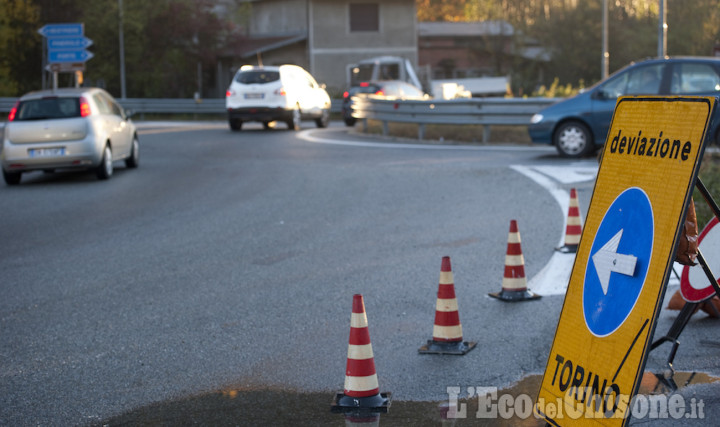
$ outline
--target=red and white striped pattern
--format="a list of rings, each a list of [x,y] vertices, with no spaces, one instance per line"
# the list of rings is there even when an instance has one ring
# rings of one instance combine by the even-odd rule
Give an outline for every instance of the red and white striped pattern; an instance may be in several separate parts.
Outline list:
[[[527,287],[527,281],[524,270],[524,258],[522,252],[520,235],[516,220],[511,220],[510,225],[505,262],[504,276],[502,282],[502,290],[511,292],[520,291],[526,291]]]
[[[379,388],[370,338],[367,319],[362,295],[356,294],[353,299],[351,322],[344,389],[344,395],[357,398],[378,395]]]
[[[570,191],[570,197],[566,229],[564,242],[565,246],[576,246],[579,244],[582,232],[582,223],[580,215],[579,204],[576,189],[572,188]]]
[[[444,256],[442,260],[436,306],[435,319],[433,329],[433,340],[444,342],[462,342],[462,327],[459,320],[458,305],[455,293],[453,275],[451,267],[450,257]]]

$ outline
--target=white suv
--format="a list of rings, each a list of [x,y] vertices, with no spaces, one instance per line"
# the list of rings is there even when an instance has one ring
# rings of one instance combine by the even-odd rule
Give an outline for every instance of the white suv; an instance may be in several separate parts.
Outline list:
[[[255,121],[263,123],[265,129],[269,129],[271,121],[284,121],[290,130],[299,130],[301,119],[314,119],[318,127],[327,127],[329,120],[331,101],[324,87],[320,86],[310,74],[301,67],[293,65],[269,66],[256,66],[244,65],[235,75],[226,93],[226,106],[228,113],[229,126],[234,131],[241,130],[243,122]]]

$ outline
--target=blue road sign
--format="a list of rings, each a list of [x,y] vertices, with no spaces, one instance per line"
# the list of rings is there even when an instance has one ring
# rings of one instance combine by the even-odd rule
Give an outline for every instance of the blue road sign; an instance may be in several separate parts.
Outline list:
[[[622,325],[633,310],[644,285],[651,257],[654,237],[654,219],[652,207],[646,194],[641,188],[633,187],[625,190],[617,197],[605,214],[595,236],[586,269],[583,291],[583,311],[585,322],[590,332],[596,336],[601,337],[610,335]]]
[[[59,24],[48,24],[39,29],[37,32],[46,37],[63,37],[82,36],[84,33],[84,23],[61,23]]]
[[[48,52],[48,63],[70,63],[85,62],[90,59],[94,56],[91,52],[84,50],[65,50],[61,51],[52,51]]]
[[[57,50],[81,50],[90,46],[94,43],[92,40],[83,36],[78,37],[51,37],[47,38],[47,44],[48,50],[52,51]]]

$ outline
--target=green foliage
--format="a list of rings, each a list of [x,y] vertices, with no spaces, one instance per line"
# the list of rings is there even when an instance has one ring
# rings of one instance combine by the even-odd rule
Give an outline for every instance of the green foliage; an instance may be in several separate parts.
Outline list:
[[[123,0],[123,31],[127,92],[127,97],[191,97],[199,88],[206,89],[215,85],[218,58],[223,54],[232,56],[244,37],[242,24],[248,21],[250,4],[238,1],[225,3],[231,8],[228,14],[220,15],[213,11],[217,4],[216,0]],[[120,72],[120,18],[118,0],[0,0],[0,96],[18,96],[27,91],[41,88],[42,79],[42,56],[44,39],[36,31],[47,23],[82,22],[85,27],[85,35],[94,41],[89,50],[95,55],[86,63],[85,82],[89,85],[105,86],[113,95],[119,96],[121,91]],[[60,86],[72,85],[72,74],[60,73]]]
[[[550,53],[552,59],[546,63],[529,63],[513,58],[511,74],[515,93],[524,94],[536,92],[539,85],[551,86],[555,78],[559,79],[558,87],[582,80],[593,83],[601,79],[602,49],[602,16],[603,0],[467,0],[462,2],[435,0],[416,0],[420,20],[472,21],[503,20],[514,26],[517,35],[513,41],[516,48],[522,48],[531,39]],[[611,73],[631,62],[657,55],[659,14],[658,0],[608,0],[609,66]],[[720,3],[716,0],[667,0],[667,53],[672,56],[693,55],[712,55],[714,45],[720,38]]]
[[[40,28],[39,21],[39,10],[31,1],[5,0],[0,0],[0,96],[14,96],[35,88],[22,78],[23,74],[31,73],[38,78],[41,74],[41,63],[35,59],[40,57],[40,47],[39,43],[41,36],[36,32]]]
[[[703,159],[700,169],[699,176],[706,188],[713,198],[716,203],[720,203],[720,155],[714,154],[706,153]],[[701,229],[713,218],[713,213],[699,191],[695,189],[693,197],[695,203],[699,230]]]
[[[228,7],[227,13],[218,16],[214,9],[218,4],[218,0],[122,0],[127,92],[128,97],[190,97],[200,87],[220,86],[215,82],[218,58],[236,55],[249,25],[252,1],[230,0],[221,3]],[[601,78],[602,0],[415,0],[420,21],[467,21],[504,20],[516,29],[512,43],[519,52],[530,42],[547,50],[552,59],[548,62],[528,61],[520,55],[507,56],[503,49],[486,49],[476,53],[492,63],[497,73],[511,75],[515,94],[552,93],[556,96],[572,93],[575,89],[567,85],[582,81],[593,83]],[[16,96],[41,86],[43,39],[36,31],[47,23],[84,22],[86,35],[95,42],[90,49],[95,57],[87,63],[85,77],[88,84],[103,84],[116,96],[120,91],[119,13],[117,0],[0,0],[0,96]],[[657,55],[658,0],[609,0],[609,35],[610,71],[616,70],[630,62]],[[711,55],[716,41],[720,39],[720,3],[716,0],[667,0],[668,55]],[[63,83],[70,79],[70,75],[60,75]],[[510,71],[503,69],[503,63],[510,63]]]
[[[192,97],[195,92],[214,83],[218,51],[222,49],[227,34],[232,32],[231,25],[211,11],[215,4],[212,0],[156,0],[152,2],[141,0],[124,0],[123,25],[127,91],[129,97]],[[88,63],[87,80],[96,82],[103,81],[111,93],[120,94],[120,64],[118,12],[116,1],[109,9],[106,3],[93,0],[78,0],[82,5],[86,28],[86,34],[95,41],[95,58]],[[200,73],[202,80],[198,81]]]
[[[466,1],[462,0],[416,0],[416,5],[418,12],[418,19],[421,21],[456,21],[465,20],[464,11]]]

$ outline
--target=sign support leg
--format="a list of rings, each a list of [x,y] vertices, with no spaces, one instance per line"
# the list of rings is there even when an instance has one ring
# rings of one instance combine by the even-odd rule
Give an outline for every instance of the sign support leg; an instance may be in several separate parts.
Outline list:
[[[698,253],[697,257],[698,261],[706,275],[713,287],[717,296],[720,297],[720,286],[715,278],[716,277],[711,270],[708,264],[699,247],[698,248]]]
[[[720,208],[713,198],[700,178],[698,177],[695,184],[697,189],[698,189],[708,205],[711,209],[716,217],[720,220]],[[703,269],[703,270],[710,281],[714,289],[717,296],[720,297],[720,288],[715,277],[711,271],[708,264],[699,248],[698,249],[698,260]]]
[[[675,321],[666,335],[652,343],[650,351],[667,341],[674,342],[667,362],[669,367],[673,371],[673,361],[679,345],[678,339],[691,317],[695,312],[701,303],[696,302],[694,303],[687,303],[684,305]],[[715,277],[700,249],[698,247],[698,253],[697,258],[700,265],[714,288],[717,295],[720,296],[720,288]]]
[[[672,364],[679,345],[678,338],[691,318],[701,303],[686,303],[683,307],[666,335],[652,343],[650,350],[651,351],[665,342],[671,341],[673,345],[669,356],[667,362],[671,370],[673,370]]]
[[[703,183],[699,177],[698,177],[696,181],[696,188],[698,189],[708,205],[711,209],[716,217],[720,220],[720,209]]]

